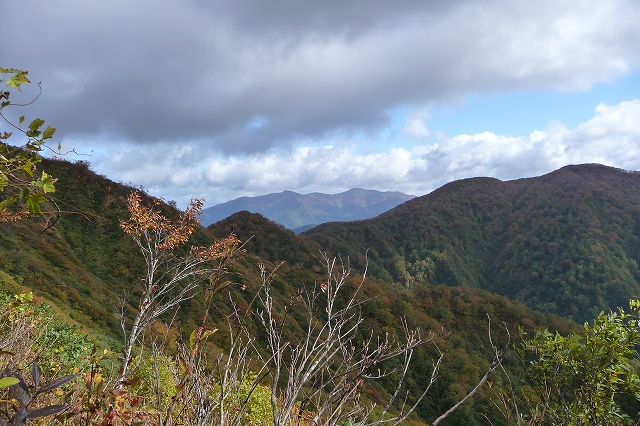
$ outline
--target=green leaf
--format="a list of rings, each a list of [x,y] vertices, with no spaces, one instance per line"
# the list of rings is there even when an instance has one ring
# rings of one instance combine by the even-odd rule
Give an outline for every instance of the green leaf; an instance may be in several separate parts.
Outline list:
[[[6,86],[13,87],[19,90],[21,85],[24,84],[30,83],[30,81],[27,77],[28,72],[26,71],[20,71],[6,81]]]
[[[204,340],[211,335],[218,331],[218,329],[217,328],[211,329],[206,328],[202,333],[200,337],[200,341]],[[193,349],[195,345],[196,342],[198,329],[196,329],[191,333],[189,341],[190,343],[190,348]]]
[[[6,186],[7,186],[8,182],[8,178],[4,173],[0,173],[0,191],[3,191]]]
[[[14,295],[14,300],[11,304],[16,307],[20,307],[33,301],[33,292],[30,292],[26,293],[22,293]]]
[[[56,129],[57,128],[51,127],[53,126],[48,126],[44,132],[42,136],[42,139],[48,139],[52,138],[53,135]]]
[[[29,161],[27,161],[23,166],[22,168],[24,172],[28,175],[33,178],[34,177],[34,173],[35,166]]]
[[[44,124],[44,120],[43,120],[39,118],[35,118],[29,125],[29,129],[33,130],[37,130]]]
[[[25,118],[25,116],[21,116],[19,119],[19,123],[22,124],[24,122]]]
[[[198,329],[194,329],[196,330],[193,330],[190,336],[189,342],[190,346],[190,349],[193,350],[196,340],[197,337],[197,333]]]
[[[27,199],[28,198],[30,194],[30,190],[27,188],[23,188],[19,195],[19,199],[23,201]]]
[[[2,377],[4,378],[0,378],[0,389],[9,387],[18,383],[19,383],[19,379],[12,377]]]
[[[50,176],[44,171],[42,171],[42,176],[40,180],[41,185],[39,185],[42,189],[44,193],[48,193],[55,192],[55,188],[54,184],[56,180],[57,179],[54,179]]]
[[[39,137],[42,132],[41,132],[37,130],[29,130],[25,133],[27,137],[31,138],[35,138]]]
[[[30,213],[34,214],[38,214],[42,213],[41,210],[40,205],[40,201],[35,198],[35,197],[31,197],[27,199],[27,206]]]

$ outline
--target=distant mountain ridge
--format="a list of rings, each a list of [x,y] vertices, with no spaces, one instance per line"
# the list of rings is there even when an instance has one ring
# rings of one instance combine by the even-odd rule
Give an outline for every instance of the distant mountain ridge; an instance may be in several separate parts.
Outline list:
[[[355,188],[338,194],[329,194],[319,193],[301,194],[290,191],[286,191],[254,197],[242,197],[204,209],[201,218],[201,223],[205,226],[215,223],[241,211],[248,211],[252,213],[259,213],[275,222],[293,230],[302,231],[321,223],[337,221],[351,221],[372,218],[416,197],[398,192],[384,192]]]

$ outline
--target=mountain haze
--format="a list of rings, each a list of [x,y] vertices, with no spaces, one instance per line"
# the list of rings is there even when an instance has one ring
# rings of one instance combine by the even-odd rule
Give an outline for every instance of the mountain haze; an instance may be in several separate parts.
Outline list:
[[[304,230],[321,223],[336,221],[351,221],[374,217],[415,197],[398,192],[384,192],[355,188],[339,194],[312,193],[303,195],[290,191],[275,193],[254,197],[242,197],[204,209],[201,217],[203,226],[207,226],[218,221],[226,218],[234,213],[245,210],[254,213],[259,213],[277,223],[294,230]]]

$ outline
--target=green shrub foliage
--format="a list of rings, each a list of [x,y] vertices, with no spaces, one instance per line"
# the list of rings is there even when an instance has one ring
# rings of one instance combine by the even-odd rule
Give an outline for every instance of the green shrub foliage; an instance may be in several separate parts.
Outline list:
[[[626,413],[620,405],[620,400],[640,400],[640,380],[637,373],[637,348],[640,343],[639,301],[630,301],[631,313],[621,310],[607,314],[601,312],[592,324],[585,323],[582,333],[565,336],[545,330],[536,330],[532,338],[524,340],[520,347],[522,356],[527,368],[525,377],[528,386],[523,391],[522,396],[528,424],[587,426],[592,425],[613,425],[627,424],[638,420],[637,410]]]

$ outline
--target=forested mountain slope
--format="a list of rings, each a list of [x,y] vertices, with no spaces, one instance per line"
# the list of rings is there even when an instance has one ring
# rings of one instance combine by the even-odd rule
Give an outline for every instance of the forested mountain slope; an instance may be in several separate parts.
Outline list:
[[[383,279],[400,283],[408,287],[423,279],[431,283],[482,288],[515,298],[538,310],[553,312],[581,321],[594,317],[600,311],[625,306],[629,299],[640,296],[638,262],[640,258],[640,174],[599,165],[566,166],[541,177],[503,182],[493,178],[473,178],[450,183],[428,195],[414,199],[376,218],[359,222],[324,224],[302,234],[334,253],[358,253],[354,264],[361,268],[365,263],[364,254],[367,249],[370,272]]]
[[[18,292],[17,282],[49,300],[94,334],[121,340],[120,322],[115,307],[120,296],[127,294],[130,300],[126,312],[133,313],[141,291],[140,280],[144,273],[144,263],[135,245],[118,226],[127,216],[125,198],[134,189],[111,181],[92,172],[85,164],[51,160],[42,164],[48,173],[58,178],[56,197],[63,213],[59,221],[51,228],[44,230],[46,224],[36,218],[0,225],[0,292]],[[446,337],[438,341],[438,346],[445,354],[440,376],[426,400],[418,408],[417,415],[424,421],[430,421],[446,410],[477,383],[493,356],[488,339],[488,317],[496,324],[506,324],[513,332],[520,324],[530,331],[535,326],[570,331],[572,324],[557,317],[537,313],[505,298],[477,289],[436,286],[425,280],[416,280],[408,289],[386,280],[386,275],[380,272],[365,281],[361,292],[364,333],[401,335],[401,316],[405,317],[409,327],[420,327],[423,332],[445,333]],[[336,254],[333,247],[294,233],[258,215],[242,212],[208,228],[199,228],[190,241],[195,244],[205,245],[234,231],[245,241],[254,236],[245,247],[248,253],[233,265],[229,279],[243,286],[231,286],[231,294],[221,294],[211,315],[210,326],[222,329],[210,338],[210,347],[218,353],[225,350],[228,340],[222,318],[231,308],[229,296],[241,311],[248,312],[260,285],[258,263],[265,263],[269,271],[281,261],[286,261],[276,272],[274,284],[277,300],[282,309],[295,301],[304,285],[308,287],[323,279],[323,265],[317,261],[321,250]],[[489,390],[482,390],[474,399],[455,414],[447,424],[484,424],[483,415],[487,415],[500,425],[500,416],[491,403]],[[434,346],[424,346],[415,351],[413,365],[408,374],[409,402],[429,377],[431,364],[439,355]],[[182,305],[175,320],[187,340],[203,308],[201,297],[197,295]],[[367,386],[367,399],[384,403],[394,385],[391,378],[376,386]],[[286,332],[289,339],[299,338],[301,331],[294,305],[289,311],[293,321]],[[366,251],[354,244],[340,250],[344,260],[356,259]],[[258,346],[264,344],[257,320],[249,315],[249,328],[255,331]],[[495,342],[500,345],[507,343],[501,325],[494,328]],[[353,262],[353,282],[358,282],[364,269]],[[170,206],[159,204],[167,216],[176,213]],[[364,223],[354,222],[354,229],[359,229]]]
[[[248,252],[258,256],[263,259],[274,263],[285,261],[290,265],[294,265],[310,267],[318,264],[317,257],[320,253],[321,249],[318,245],[306,238],[297,235],[291,230],[266,218],[259,214],[242,211],[232,215],[225,219],[208,226],[207,228],[215,238],[223,238],[234,232],[245,243],[245,247]]]

